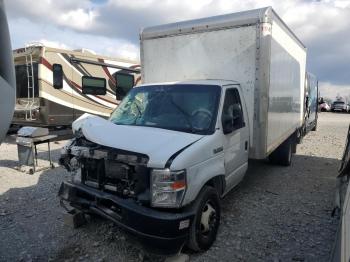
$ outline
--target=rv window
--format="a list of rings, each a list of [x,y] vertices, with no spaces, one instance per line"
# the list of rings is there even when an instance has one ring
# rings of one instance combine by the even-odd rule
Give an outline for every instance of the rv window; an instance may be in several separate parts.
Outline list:
[[[53,72],[53,86],[55,89],[59,89],[63,88],[63,72],[62,65],[60,64],[53,64],[52,68]]]
[[[116,96],[117,100],[122,100],[133,87],[134,85],[134,75],[125,73],[117,72],[116,72],[114,76],[115,77],[116,87]]]
[[[82,92],[83,94],[100,95],[106,95],[106,79],[104,78],[93,77],[87,76],[83,76],[82,79]]]
[[[22,98],[33,97],[33,92],[32,94],[33,89],[29,88],[28,89],[28,84],[34,87],[34,97],[38,97],[39,96],[38,73],[38,63],[33,63],[33,78],[30,77],[28,83],[28,77],[27,66],[25,65],[16,65],[15,67],[16,81],[16,97],[18,98]]]

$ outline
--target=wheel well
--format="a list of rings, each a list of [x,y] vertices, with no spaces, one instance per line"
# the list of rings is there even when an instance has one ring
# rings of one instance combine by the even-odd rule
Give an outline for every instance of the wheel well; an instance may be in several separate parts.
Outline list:
[[[226,186],[225,177],[224,175],[219,175],[217,176],[212,178],[208,181],[205,184],[205,185],[210,186],[216,189],[219,195],[221,196],[224,192]]]

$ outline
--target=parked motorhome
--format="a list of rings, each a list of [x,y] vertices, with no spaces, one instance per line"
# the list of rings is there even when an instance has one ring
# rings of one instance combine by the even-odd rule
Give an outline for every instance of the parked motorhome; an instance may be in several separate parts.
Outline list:
[[[5,136],[9,127],[12,117],[14,109],[15,99],[15,76],[14,72],[13,61],[11,53],[11,44],[4,4],[3,0],[0,0],[0,60],[0,122],[0,144]]]
[[[17,49],[13,51],[17,84],[16,106],[12,123],[18,125],[45,126],[68,126],[77,118],[86,112],[104,117],[109,117],[110,113],[118,104],[122,96],[117,97],[118,93],[115,86],[114,73],[126,68],[134,71],[136,75],[139,70],[138,62],[119,59],[97,55],[90,51],[85,49],[72,51],[48,47],[40,44],[33,44],[23,48]],[[106,79],[107,87],[107,91],[105,95],[96,95],[84,94],[82,91],[82,76],[94,76]],[[63,71],[63,79],[62,86],[53,87],[53,65],[60,65]],[[135,78],[135,85],[141,80],[138,74]],[[122,95],[129,90],[119,90]]]
[[[268,7],[249,11],[145,28],[141,33],[141,71],[143,83],[130,91],[108,120],[96,116],[84,115],[72,124],[76,136],[64,147],[60,162],[72,173],[72,179],[62,183],[59,193],[62,202],[84,212],[93,212],[105,217],[141,238],[145,244],[165,253],[177,252],[185,243],[194,251],[208,250],[215,240],[220,222],[220,199],[242,180],[248,168],[248,159],[269,159],[272,163],[286,166],[291,164],[296,145],[303,133],[304,113],[306,49],[303,44],[272,9]]]

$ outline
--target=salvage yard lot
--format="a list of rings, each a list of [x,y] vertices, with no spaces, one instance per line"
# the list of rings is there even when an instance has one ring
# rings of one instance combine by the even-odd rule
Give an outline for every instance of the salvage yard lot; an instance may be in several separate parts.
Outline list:
[[[279,167],[270,165],[266,162],[252,161],[246,177],[236,190],[229,193],[222,201],[222,221],[217,240],[214,245],[208,252],[201,254],[189,254],[192,261],[328,261],[334,241],[338,219],[331,217],[334,199],[335,181],[340,158],[342,154],[350,118],[349,114],[320,113],[318,131],[307,134],[302,144],[298,146],[297,152],[290,167]],[[153,255],[142,249],[133,237],[121,231],[109,221],[94,218],[81,228],[73,229],[63,223],[64,211],[59,204],[57,193],[62,180],[69,177],[62,167],[39,172],[31,175],[17,171],[17,151],[14,136],[8,136],[7,140],[0,147],[0,261],[77,261],[163,261],[163,257]],[[65,141],[52,144],[53,156],[56,166],[60,150]],[[46,145],[39,147],[40,165],[46,164]]]

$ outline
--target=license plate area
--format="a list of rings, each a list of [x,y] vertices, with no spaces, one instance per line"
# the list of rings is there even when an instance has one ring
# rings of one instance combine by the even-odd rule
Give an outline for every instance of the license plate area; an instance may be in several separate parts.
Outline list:
[[[121,220],[122,216],[122,211],[121,207],[112,201],[108,199],[99,199],[97,202],[97,207],[105,213],[114,218]]]

